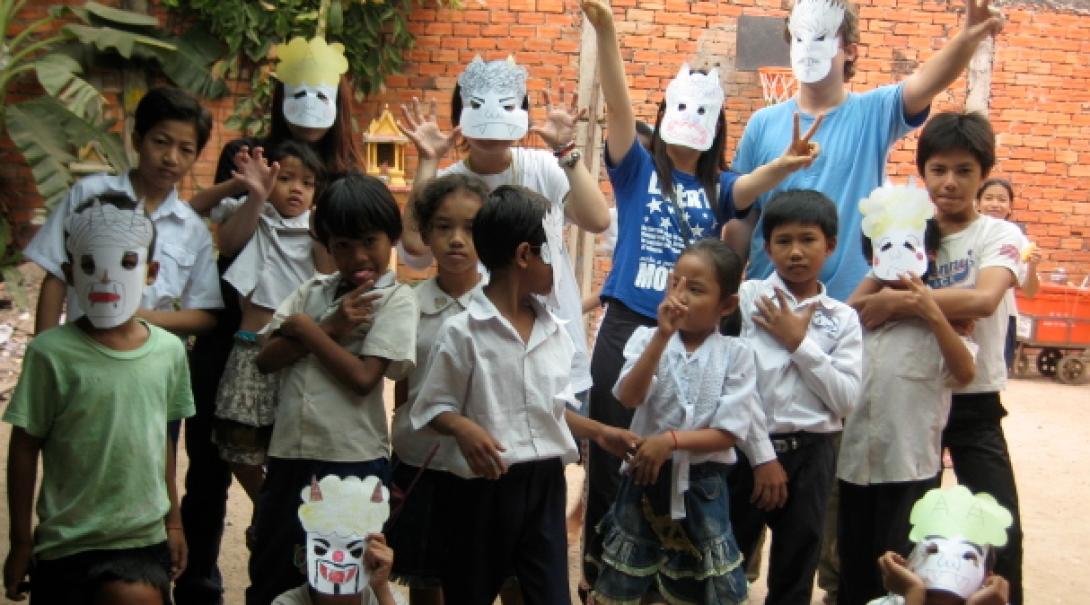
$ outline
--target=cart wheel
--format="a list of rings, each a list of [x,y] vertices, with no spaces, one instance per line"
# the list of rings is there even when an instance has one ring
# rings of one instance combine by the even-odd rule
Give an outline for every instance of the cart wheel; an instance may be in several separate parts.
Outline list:
[[[1057,371],[1058,364],[1062,356],[1061,350],[1050,348],[1044,348],[1038,355],[1036,361],[1038,372],[1043,376],[1054,376]]]
[[[1058,381],[1065,384],[1077,384],[1082,382],[1086,372],[1086,361],[1077,354],[1071,354],[1063,357],[1059,362],[1055,376]]]

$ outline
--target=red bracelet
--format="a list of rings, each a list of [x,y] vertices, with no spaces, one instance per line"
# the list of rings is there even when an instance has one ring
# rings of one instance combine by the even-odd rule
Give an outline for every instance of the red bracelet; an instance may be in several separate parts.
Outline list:
[[[573,141],[557,147],[553,149],[554,155],[558,159],[563,157],[576,147],[576,143],[573,139]]]
[[[670,434],[673,440],[674,450],[678,450],[678,441],[676,433],[674,430],[669,430]]]

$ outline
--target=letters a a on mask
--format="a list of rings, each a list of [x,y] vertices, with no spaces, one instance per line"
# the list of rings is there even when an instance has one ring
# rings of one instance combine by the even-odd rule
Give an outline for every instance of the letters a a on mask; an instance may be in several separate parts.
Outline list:
[[[458,79],[462,106],[459,122],[463,135],[475,139],[517,141],[525,136],[529,125],[528,112],[522,107],[527,94],[527,74],[524,68],[515,64],[513,58],[485,63],[479,56],[474,58]]]
[[[791,37],[790,50],[791,65],[795,77],[799,82],[809,84],[823,80],[830,73],[832,62],[841,46],[838,31],[843,21],[845,8],[835,0],[797,0],[788,21],[788,29]]]
[[[708,73],[692,72],[687,64],[683,64],[675,77],[667,87],[665,95],[665,111],[659,127],[659,134],[665,143],[687,147],[701,152],[710,149],[715,139],[717,124],[720,117],[725,96],[721,87],[718,70],[714,69]]]

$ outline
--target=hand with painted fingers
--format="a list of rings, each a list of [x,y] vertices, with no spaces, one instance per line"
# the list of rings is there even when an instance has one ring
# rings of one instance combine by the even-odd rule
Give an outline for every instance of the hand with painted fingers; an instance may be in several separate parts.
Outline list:
[[[473,472],[481,477],[492,480],[499,479],[507,470],[507,465],[502,459],[501,453],[506,451],[504,447],[477,423],[463,417],[462,421],[454,432],[454,436],[459,448]]]
[[[281,166],[276,162],[268,163],[262,147],[255,147],[251,153],[248,147],[243,146],[235,156],[235,169],[232,173],[232,179],[236,182],[245,187],[249,195],[266,200],[276,183]]]
[[[4,564],[4,578],[5,594],[8,599],[14,601],[22,601],[27,598],[28,588],[27,578],[32,560],[33,546],[30,542],[23,544],[17,544],[13,543]]]
[[[570,104],[564,105],[564,85],[560,84],[555,106],[549,91],[544,91],[544,98],[547,109],[545,122],[541,126],[534,125],[530,130],[542,138],[545,143],[555,150],[575,141],[575,131],[578,121],[585,119],[587,114],[587,109],[578,109],[578,92],[571,94]]]
[[[342,297],[337,309],[322,321],[322,326],[333,339],[338,340],[348,335],[359,325],[370,322],[373,314],[373,303],[382,296],[381,292],[373,291],[374,280],[368,279]]]
[[[592,26],[596,30],[600,30],[604,27],[613,27],[614,23],[613,14],[611,8],[605,3],[600,0],[586,0],[580,3],[583,12]]]
[[[793,353],[805,339],[809,326],[816,309],[816,303],[812,303],[801,308],[797,312],[792,311],[783,290],[776,288],[775,293],[776,301],[766,296],[762,296],[755,301],[759,313],[752,318],[755,323],[766,331],[789,351]]]
[[[669,337],[678,331],[688,314],[688,307],[686,302],[687,282],[685,277],[677,278],[672,272],[669,279],[670,286],[658,308],[658,331],[664,336]]]
[[[447,155],[455,145],[461,133],[460,125],[456,127],[449,133],[444,134],[437,123],[437,106],[434,100],[428,104],[428,110],[424,111],[423,105],[418,98],[413,97],[411,105],[401,104],[403,120],[397,120],[397,125],[404,135],[414,144],[421,159],[437,161]]]
[[[652,485],[657,481],[660,470],[665,461],[671,457],[674,450],[674,437],[668,432],[648,437],[640,443],[635,453],[629,461],[630,473],[637,485]]]
[[[768,462],[760,464],[753,468],[754,486],[750,502],[759,509],[765,511],[771,511],[784,506],[788,498],[788,477],[782,466],[776,458]]]
[[[804,135],[800,135],[800,114],[796,112],[793,118],[793,134],[791,142],[779,159],[780,164],[792,172],[802,168],[809,168],[821,153],[820,144],[811,140],[820,127],[824,119],[824,114],[818,116]]]

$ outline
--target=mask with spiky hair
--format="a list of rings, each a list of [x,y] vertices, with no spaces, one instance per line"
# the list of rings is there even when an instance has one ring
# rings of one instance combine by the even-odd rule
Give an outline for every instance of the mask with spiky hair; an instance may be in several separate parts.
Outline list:
[[[462,109],[459,120],[463,135],[470,138],[478,139],[515,141],[525,136],[529,126],[528,113],[522,106],[527,94],[527,73],[525,68],[517,65],[511,57],[505,60],[485,62],[478,56],[473,59],[458,79],[462,104]]]
[[[924,244],[927,220],[934,216],[935,209],[926,190],[911,184],[900,186],[887,183],[873,191],[868,197],[860,201],[859,208],[863,216],[862,227],[864,235],[870,239],[872,244],[872,265],[875,276],[880,280],[897,281],[899,275],[911,272],[921,276],[926,272],[928,261]]]
[[[841,46],[838,32],[844,18],[845,6],[838,0],[797,0],[788,21],[788,29],[791,35],[790,54],[793,72],[799,82],[809,84],[823,80],[830,73],[832,61]]]
[[[149,249],[154,236],[154,226],[143,210],[143,206],[125,197],[122,206],[96,198],[66,219],[66,245],[71,261],[72,284],[77,293],[79,303],[88,319],[96,328],[105,329],[116,327],[131,318],[140,305],[148,273]]]
[[[710,149],[714,141],[718,121],[725,97],[716,68],[707,73],[692,72],[687,64],[682,64],[677,74],[667,87],[665,94],[665,112],[659,128],[661,138],[666,143],[679,145],[702,151]]]
[[[981,493],[974,495],[963,485],[948,489],[932,489],[914,504],[910,516],[912,527],[909,537],[916,544],[909,558],[909,568],[923,580],[928,590],[951,593],[965,599],[981,588],[987,574],[987,560],[991,549],[1005,545],[1007,541],[1007,528],[1012,525],[1013,516],[989,494]]]
[[[274,74],[284,85],[284,99],[282,107],[285,119],[296,126],[311,128],[330,128],[336,120],[337,108],[337,92],[340,78],[348,69],[348,62],[344,55],[344,46],[339,43],[328,44],[323,38],[318,37],[308,40],[297,36],[287,43],[276,46],[275,50],[278,60]]]
[[[343,479],[334,475],[328,475],[319,481],[313,478],[311,485],[302,489],[301,496],[303,501],[298,510],[298,516],[303,528],[307,532],[306,553],[308,581],[318,593],[334,595],[352,595],[361,593],[368,585],[368,572],[362,561],[368,535],[380,532],[390,512],[388,491],[377,477],[369,476],[362,480],[352,475]]]

